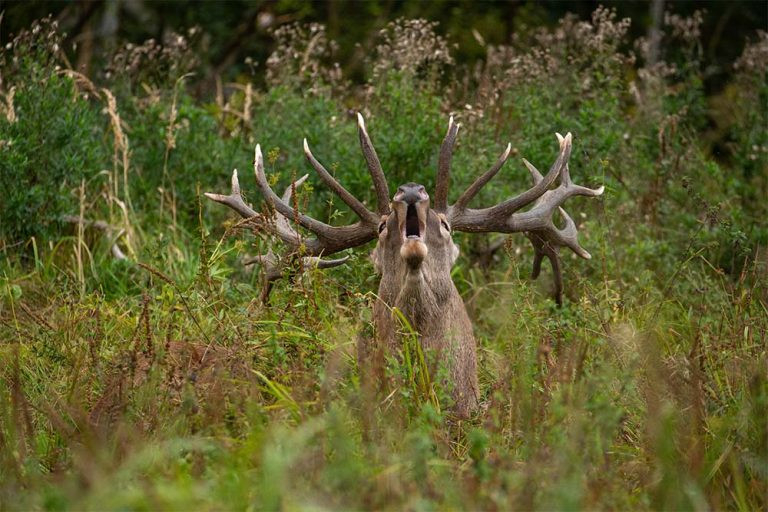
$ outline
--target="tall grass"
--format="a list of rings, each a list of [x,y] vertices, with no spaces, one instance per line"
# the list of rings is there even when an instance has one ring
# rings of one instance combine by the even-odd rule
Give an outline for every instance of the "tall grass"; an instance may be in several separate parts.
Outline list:
[[[246,76],[210,101],[191,96],[193,53],[185,40],[121,48],[103,74],[85,79],[62,71],[61,36],[49,20],[31,28],[3,52],[5,109],[0,124],[3,205],[0,236],[0,510],[131,509],[724,509],[757,510],[768,505],[768,294],[761,192],[765,195],[765,108],[734,110],[729,161],[715,162],[702,134],[707,106],[698,65],[698,19],[668,18],[660,62],[643,59],[644,43],[628,41],[628,23],[602,7],[586,22],[568,16],[556,28],[533,28],[504,47],[487,48],[487,57],[472,70],[455,67],[447,40],[425,21],[395,22],[383,31],[364,86],[351,85],[332,64],[334,46],[321,27],[289,27],[276,34],[284,47],[270,58],[266,89],[257,89]],[[529,282],[531,255],[521,238],[510,238],[495,255],[484,237],[459,236],[463,254],[453,274],[476,326],[483,407],[470,421],[456,421],[445,411],[449,395],[426,369],[425,356],[403,317],[403,353],[385,361],[386,394],[356,365],[357,338],[371,335],[371,309],[377,284],[364,250],[355,251],[345,267],[296,275],[276,285],[269,306],[260,302],[261,272],[242,265],[243,255],[263,252],[277,242],[229,221],[227,211],[201,201],[201,191],[225,191],[232,167],[248,170],[254,142],[263,143],[272,179],[282,185],[306,172],[299,142],[306,135],[323,161],[352,192],[369,202],[375,198],[357,146],[353,115],[362,109],[391,185],[413,180],[432,184],[439,142],[449,112],[465,123],[456,152],[454,189],[467,184],[511,141],[516,155],[545,167],[554,156],[556,130],[575,133],[572,171],[584,185],[607,184],[605,199],[567,204],[593,257],[588,263],[565,256],[566,300],[562,309],[549,300],[549,282]],[[731,94],[746,98],[766,97],[765,36],[746,47]],[[337,223],[350,217],[324,188],[306,184],[297,193],[300,207]],[[476,201],[487,205],[529,185],[522,165],[513,162]],[[129,235],[118,239],[90,226],[100,219]],[[244,191],[259,205],[253,181],[242,172]],[[75,225],[61,221],[66,214],[81,217]],[[112,257],[115,242],[128,258]]]

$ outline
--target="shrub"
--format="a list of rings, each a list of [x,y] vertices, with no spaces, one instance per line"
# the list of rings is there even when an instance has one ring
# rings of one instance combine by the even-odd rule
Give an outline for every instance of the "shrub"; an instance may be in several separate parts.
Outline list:
[[[95,188],[94,179],[104,167],[107,157],[103,135],[105,120],[91,102],[82,98],[71,79],[62,75],[52,74],[42,81],[23,82],[17,85],[11,101],[15,119],[0,118],[0,139],[3,147],[0,162],[0,192],[4,200],[0,203],[0,238],[9,244],[37,237],[39,242],[57,236],[60,217],[66,214],[79,214],[78,191],[81,181],[85,181],[89,192]],[[89,208],[92,198],[86,198]]]

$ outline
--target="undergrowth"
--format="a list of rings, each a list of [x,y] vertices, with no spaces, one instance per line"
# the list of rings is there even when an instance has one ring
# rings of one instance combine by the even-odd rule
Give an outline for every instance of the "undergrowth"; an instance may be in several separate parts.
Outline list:
[[[748,43],[726,96],[740,99],[731,113],[728,160],[715,161],[703,135],[707,102],[702,89],[697,26],[702,19],[667,16],[660,60],[649,62],[646,41],[628,41],[628,23],[602,7],[586,22],[568,16],[553,28],[528,29],[504,47],[486,47],[487,57],[471,70],[457,67],[436,25],[419,20],[394,22],[383,30],[364,85],[349,83],[333,64],[334,45],[321,26],[288,26],[275,35],[283,46],[268,60],[265,89],[243,76],[210,99],[194,96],[194,45],[178,33],[165,42],[119,48],[103,73],[87,77],[70,70],[55,22],[43,19],[3,50],[0,138],[0,510],[129,509],[725,509],[756,510],[768,506],[768,305],[765,213],[768,109],[766,34]],[[357,338],[369,335],[376,280],[365,251],[354,251],[347,265],[326,271],[312,270],[276,284],[269,306],[258,300],[265,278],[243,262],[244,255],[264,252],[276,242],[241,230],[222,207],[203,201],[202,192],[226,192],[231,169],[238,167],[247,200],[260,204],[250,172],[253,146],[261,142],[271,179],[281,187],[307,172],[300,141],[306,136],[316,155],[350,191],[369,205],[376,197],[357,145],[355,112],[362,110],[391,187],[410,180],[433,186],[437,152],[450,113],[463,123],[454,161],[453,190],[467,186],[511,141],[514,158],[474,204],[492,204],[529,186],[521,156],[544,169],[556,154],[555,130],[575,134],[571,171],[584,186],[606,185],[604,199],[567,203],[593,259],[564,258],[567,300],[561,309],[548,299],[550,284],[529,282],[531,251],[514,236],[495,254],[489,236],[456,236],[464,254],[452,273],[476,327],[483,408],[469,421],[456,421],[445,410],[446,393],[426,370],[418,343],[405,342],[401,356],[387,361],[395,391],[382,397],[367,386],[354,357]],[[297,203],[316,216],[339,223],[353,218],[323,186],[302,186]]]

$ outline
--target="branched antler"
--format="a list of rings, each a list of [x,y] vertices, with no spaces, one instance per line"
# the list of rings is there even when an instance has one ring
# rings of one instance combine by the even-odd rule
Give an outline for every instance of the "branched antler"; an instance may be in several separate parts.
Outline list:
[[[443,200],[434,207],[440,211],[444,211],[454,230],[469,232],[492,232],[505,233],[524,232],[533,244],[535,252],[532,278],[537,278],[540,272],[542,259],[546,256],[552,264],[555,286],[555,298],[558,304],[562,304],[562,276],[558,251],[560,247],[567,247],[586,260],[592,256],[579,245],[576,224],[561,206],[570,196],[583,196],[594,197],[603,194],[604,188],[592,189],[574,184],[571,179],[568,164],[572,146],[572,136],[569,132],[565,137],[557,133],[560,148],[557,158],[546,175],[542,175],[531,163],[523,158],[523,162],[533,177],[534,186],[522,193],[491,207],[480,209],[467,208],[468,204],[476,195],[499,171],[510,155],[511,145],[508,145],[492,167],[472,183],[453,205],[449,206]],[[451,117],[446,137],[441,149],[435,197],[440,197],[447,189],[450,176],[450,159],[458,130]],[[559,211],[565,221],[565,226],[559,229],[552,218],[555,210]],[[560,182],[556,188],[549,190],[558,178]],[[528,211],[519,211],[530,205]]]
[[[232,192],[226,196],[217,194],[205,193],[206,197],[230,207],[239,213],[246,219],[255,221],[259,228],[278,236],[289,248],[281,255],[276,255],[271,249],[265,254],[260,254],[249,258],[244,261],[244,265],[260,264],[264,270],[265,285],[262,289],[261,300],[266,304],[275,281],[283,276],[291,267],[291,263],[297,255],[297,249],[301,246],[302,238],[299,232],[292,227],[288,219],[282,214],[277,214],[271,223],[244,202],[241,194],[236,169],[232,178]],[[341,265],[348,260],[349,256],[336,259],[323,259],[317,256],[302,256],[300,269],[318,268],[323,269],[330,268]],[[281,199],[285,204],[290,204],[294,191],[306,181],[309,175],[304,175],[286,188]]]
[[[267,254],[260,254],[247,259],[242,263],[245,265],[259,264],[263,267],[265,284],[262,289],[261,298],[262,303],[267,303],[275,281],[281,278],[288,272],[291,267],[290,262],[291,262],[290,253],[280,257],[274,254],[273,250],[268,250]],[[310,256],[301,257],[300,271],[308,270],[312,268],[323,269],[331,268],[342,265],[349,260],[349,256],[345,256],[337,259],[322,259],[318,257]]]
[[[358,114],[358,128],[361,147],[376,190],[378,213],[374,213],[342,186],[313,155],[305,138],[303,144],[306,158],[320,177],[352,210],[359,218],[358,222],[345,226],[331,226],[300,212],[297,207],[291,205],[292,192],[306,180],[307,174],[289,186],[281,198],[273,191],[265,174],[261,147],[257,144],[254,154],[254,169],[257,183],[266,201],[275,212],[274,222],[265,222],[265,218],[246,204],[241,195],[237,171],[233,171],[231,193],[227,195],[205,193],[206,197],[229,207],[246,219],[253,219],[259,226],[277,236],[289,247],[288,253],[280,257],[271,252],[251,258],[246,264],[261,263],[265,269],[266,284],[261,298],[266,300],[273,282],[284,274],[290,260],[287,256],[301,256],[303,268],[327,268],[343,264],[349,257],[329,260],[319,258],[350,248],[364,244],[377,237],[377,229],[381,216],[389,212],[389,194],[385,176],[377,155],[366,130],[362,116]],[[296,223],[314,234],[313,238],[303,237],[290,223]]]
[[[525,233],[531,242],[535,250],[532,274],[532,279],[536,279],[540,273],[542,261],[544,257],[548,258],[553,269],[554,293],[557,304],[562,305],[563,284],[559,251],[560,247],[567,246],[582,258],[590,259],[591,255],[579,245],[577,227],[571,216],[560,206],[569,196],[578,195],[594,197],[602,194],[604,190],[602,186],[597,189],[591,189],[573,184],[570,177],[568,164],[566,162],[561,175],[561,185],[553,190],[549,190],[536,201],[532,211],[539,209],[539,214],[547,216],[549,222],[541,228],[531,229]],[[541,174],[528,160],[522,159],[531,174],[535,185],[544,178]],[[552,218],[555,206],[566,223],[563,228],[556,228]],[[561,135],[557,134],[559,140],[563,139]]]
[[[533,278],[538,277],[544,256],[550,260],[554,272],[555,294],[558,305],[562,300],[562,277],[558,252],[560,247],[567,247],[583,258],[590,258],[590,254],[579,245],[576,223],[561,207],[569,197],[578,195],[592,197],[602,195],[604,188],[592,189],[573,184],[570,177],[568,162],[572,148],[572,135],[558,135],[559,153],[546,175],[542,175],[529,161],[522,159],[534,179],[531,188],[494,206],[478,209],[468,208],[468,204],[501,169],[511,154],[511,144],[507,146],[493,165],[467,188],[453,205],[448,204],[452,155],[460,127],[451,116],[446,134],[440,149],[433,210],[444,215],[455,231],[508,233],[523,232],[531,241],[535,250]],[[272,190],[265,174],[261,148],[257,144],[254,155],[254,167],[257,183],[266,201],[277,214],[273,223],[263,223],[264,219],[242,200],[236,170],[232,178],[232,192],[228,195],[206,194],[210,199],[229,206],[244,218],[257,220],[283,241],[290,249],[290,254],[304,258],[303,264],[315,264],[321,268],[341,264],[346,260],[319,260],[320,255],[328,255],[364,244],[377,237],[379,221],[390,213],[388,185],[380,162],[366,130],[363,118],[358,113],[358,131],[361,148],[376,191],[377,209],[374,213],[341,185],[313,155],[306,140],[304,144],[305,156],[322,180],[360,218],[357,222],[344,226],[332,226],[306,215],[290,204],[292,191],[305,180],[306,176],[299,179],[280,197]],[[269,284],[283,273],[285,259],[269,253],[252,259],[265,266]],[[566,223],[562,229],[556,226],[552,217],[557,209]],[[303,237],[290,223],[299,224],[315,236]],[[559,185],[551,188],[559,178]]]

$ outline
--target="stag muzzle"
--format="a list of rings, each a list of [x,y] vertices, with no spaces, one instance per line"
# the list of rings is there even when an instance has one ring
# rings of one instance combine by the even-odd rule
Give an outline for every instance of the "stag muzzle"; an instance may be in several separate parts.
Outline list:
[[[429,196],[423,186],[415,183],[409,183],[399,187],[392,201],[392,208],[397,215],[398,225],[402,243],[400,250],[400,255],[408,264],[412,268],[418,268],[428,253],[425,237],[429,207]]]

